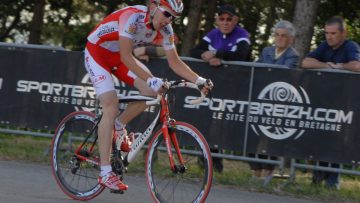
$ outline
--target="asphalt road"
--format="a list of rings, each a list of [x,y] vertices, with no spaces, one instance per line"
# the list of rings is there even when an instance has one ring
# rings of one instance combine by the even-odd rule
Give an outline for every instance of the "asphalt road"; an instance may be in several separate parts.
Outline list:
[[[27,163],[10,161],[0,161],[0,203],[56,203],[74,203],[75,201],[68,198],[60,189],[57,185],[52,175],[50,166],[31,163]],[[294,198],[290,197],[273,195],[253,192],[244,191],[237,189],[218,186],[214,185],[207,199],[207,203],[217,203],[221,202],[230,203],[311,203],[319,203],[321,202]],[[117,194],[112,194],[107,190],[94,199],[89,201],[90,203],[119,202],[141,203],[152,202],[150,194],[147,190],[145,181],[145,177],[127,176],[125,180],[129,187],[128,191],[123,195]]]

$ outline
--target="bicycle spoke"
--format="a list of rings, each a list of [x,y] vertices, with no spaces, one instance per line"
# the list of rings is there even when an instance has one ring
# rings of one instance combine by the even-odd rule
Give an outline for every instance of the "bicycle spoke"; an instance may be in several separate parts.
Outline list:
[[[201,148],[207,146],[207,144],[199,143],[200,139],[198,134],[190,128],[179,124],[176,124],[176,137],[178,141],[182,146],[180,150],[185,164],[185,168],[181,168],[177,155],[177,154],[173,148],[172,151],[175,163],[178,171],[174,172],[169,169],[169,163],[167,153],[165,152],[166,146],[162,138],[162,133],[156,134],[149,147],[150,150],[146,168],[151,170],[147,172],[149,182],[153,197],[158,201],[173,202],[186,202],[201,201],[205,200],[210,188],[212,175],[212,168],[208,166],[212,163],[207,158],[211,156],[208,148]],[[197,162],[199,156],[204,158],[203,168]],[[156,153],[159,158],[154,158]]]
[[[79,200],[86,200],[91,199],[101,193],[104,187],[100,186],[97,180],[99,169],[98,165],[88,161],[88,159],[97,163],[99,153],[96,141],[97,131],[94,121],[95,120],[94,116],[88,113],[80,112],[78,112],[71,114],[62,121],[57,129],[52,145],[53,150],[52,153],[52,161],[53,171],[59,185],[69,197]],[[94,146],[95,143],[95,147],[89,153],[90,148],[87,146]],[[79,151],[79,155],[76,155],[75,151]],[[80,150],[79,147],[83,147]],[[83,160],[85,156],[86,160]],[[94,134],[89,134],[91,132]]]

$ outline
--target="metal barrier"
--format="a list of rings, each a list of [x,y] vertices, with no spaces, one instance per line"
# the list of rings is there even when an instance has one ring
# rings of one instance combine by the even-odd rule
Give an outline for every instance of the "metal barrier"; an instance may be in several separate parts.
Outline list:
[[[280,170],[280,173],[283,174],[285,170],[284,158],[279,158],[278,160],[262,159],[258,158],[257,156],[253,157],[247,157],[248,149],[248,145],[250,126],[249,119],[247,119],[245,125],[244,136],[243,142],[245,143],[241,150],[240,154],[232,153],[212,153],[213,157],[215,157],[232,160],[244,161],[249,162],[249,161],[254,162],[270,164],[277,166]],[[342,164],[339,169],[328,167],[323,167],[316,165],[298,163],[293,159],[290,166],[290,180],[294,181],[295,177],[295,171],[298,169],[307,169],[329,171],[337,172],[347,174],[356,175],[360,175],[360,174],[356,169],[358,163],[353,163],[350,169],[345,168]],[[251,70],[249,86],[249,92],[246,98],[248,103],[252,102],[251,98],[253,97],[254,79],[254,75],[255,69],[259,67],[263,68],[274,69],[283,69],[287,68],[284,66],[269,64],[260,64],[252,62],[227,62],[223,61],[223,66],[228,67],[233,66],[231,65],[245,66]],[[6,127],[7,124],[8,123],[1,123],[1,125],[5,126],[4,128],[0,128],[0,132],[4,133],[24,135],[52,138],[52,134],[50,133],[28,131],[21,129],[11,129]],[[313,70],[320,75],[324,72],[349,72],[344,70],[324,69],[319,70]],[[183,60],[191,62],[202,62],[202,60],[195,59],[187,57],[181,57]],[[248,118],[250,114],[250,108],[247,108],[246,113],[246,117]],[[41,48],[32,46],[30,48]],[[41,47],[47,50],[47,47]],[[58,50],[63,51],[62,48]],[[351,73],[354,74],[360,74],[358,73]],[[18,47],[12,48],[14,49]],[[23,47],[28,48],[30,47]]]

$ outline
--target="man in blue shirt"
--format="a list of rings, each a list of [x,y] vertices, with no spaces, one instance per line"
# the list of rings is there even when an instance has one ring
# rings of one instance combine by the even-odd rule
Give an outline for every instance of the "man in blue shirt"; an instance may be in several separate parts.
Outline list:
[[[263,63],[276,64],[283,65],[289,68],[297,68],[299,60],[299,54],[292,46],[295,36],[295,29],[290,21],[282,20],[275,24],[273,31],[274,42],[274,46],[265,47],[262,51],[258,61],[256,62]]]
[[[346,38],[346,26],[345,22],[342,17],[334,16],[328,20],[325,24],[325,33],[326,41],[322,42],[318,47],[318,48],[308,54],[308,55],[302,62],[302,68],[324,68],[343,69],[353,71],[360,71],[360,48],[357,43]]]
[[[191,57],[202,59],[207,62],[213,66],[217,66],[221,65],[221,60],[230,61],[248,61],[250,58],[250,46],[249,33],[243,28],[238,25],[239,18],[237,15],[236,9],[230,5],[223,5],[218,9],[216,17],[216,23],[218,27],[213,29],[205,36],[203,38],[196,47],[191,50]]]
[[[342,17],[335,16],[326,21],[325,26],[325,33],[326,41],[322,42],[316,49],[308,54],[302,62],[302,68],[324,68],[343,69],[353,71],[360,71],[360,48],[357,43],[346,38],[346,26],[345,22]],[[334,172],[313,171],[313,184],[320,184],[322,180],[326,180],[327,186],[333,188],[339,188],[339,174]],[[322,166],[328,166],[328,162],[320,162],[319,165]],[[332,167],[338,167],[338,164],[332,164]]]

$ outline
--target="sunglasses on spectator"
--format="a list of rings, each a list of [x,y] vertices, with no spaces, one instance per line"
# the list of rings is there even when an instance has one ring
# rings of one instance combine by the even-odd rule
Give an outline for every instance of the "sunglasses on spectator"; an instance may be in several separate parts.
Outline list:
[[[170,19],[172,21],[175,19],[177,18],[174,16],[169,12],[163,8],[161,7],[159,7],[160,10],[165,17]]]
[[[224,21],[227,20],[225,21],[230,22],[234,19],[230,17],[227,18],[221,17],[219,19],[220,21]]]

